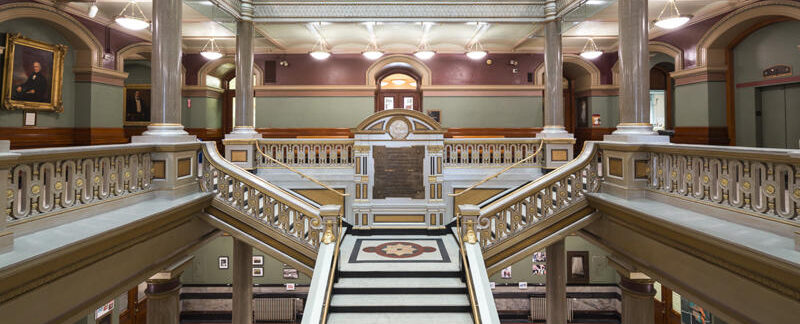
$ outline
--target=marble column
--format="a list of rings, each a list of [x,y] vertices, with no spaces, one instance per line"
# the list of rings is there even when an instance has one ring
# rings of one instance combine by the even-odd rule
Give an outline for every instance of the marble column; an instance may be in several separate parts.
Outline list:
[[[668,142],[669,138],[665,136],[658,136],[650,123],[649,78],[648,0],[618,0],[620,86],[619,90],[620,120],[616,131],[604,138],[607,140],[633,142],[645,141]]]
[[[234,239],[232,272],[233,270],[232,319],[232,324],[252,324],[252,302],[253,291],[252,266],[252,247],[244,241]]]
[[[235,59],[236,65],[236,84],[235,111],[234,130],[225,138],[245,138],[262,137],[254,130],[255,120],[255,109],[253,99],[254,90],[253,85],[254,45],[254,25],[252,21],[239,20],[237,24],[236,49],[236,55]]]
[[[147,286],[145,293],[147,296],[147,323],[172,324],[178,324],[180,321],[180,299],[179,294],[182,285],[180,279],[185,267],[192,263],[193,256],[189,256],[174,264],[146,280]]]
[[[151,77],[151,123],[141,137],[137,136],[132,139],[133,142],[173,142],[194,141],[197,137],[188,135],[181,123],[182,80],[181,75],[182,41],[181,29],[182,9],[183,2],[179,0],[153,0],[152,5],[152,40]]]
[[[565,244],[564,238],[546,247],[546,251],[547,261],[546,266],[547,270],[546,281],[546,324],[567,324],[567,318],[566,278],[567,266]]]
[[[541,134],[554,135],[561,137],[568,135],[565,129],[564,118],[563,81],[563,66],[562,49],[561,26],[559,20],[555,20],[545,23],[545,44],[544,59],[545,75],[544,120],[544,128]]]
[[[654,317],[654,297],[656,292],[653,285],[653,280],[638,280],[630,279],[622,275],[619,283],[622,293],[622,324],[653,324],[655,320]]]

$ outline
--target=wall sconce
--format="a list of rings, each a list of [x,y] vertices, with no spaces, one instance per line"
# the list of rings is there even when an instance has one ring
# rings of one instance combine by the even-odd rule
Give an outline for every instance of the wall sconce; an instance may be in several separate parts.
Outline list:
[[[284,59],[279,61],[279,65],[283,67],[288,67],[289,65],[288,61]]]

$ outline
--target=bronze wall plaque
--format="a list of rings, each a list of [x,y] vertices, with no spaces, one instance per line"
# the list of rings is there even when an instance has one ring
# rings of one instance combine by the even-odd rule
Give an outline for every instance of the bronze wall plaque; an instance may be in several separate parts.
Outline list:
[[[373,191],[373,199],[383,199],[390,197],[420,199],[425,199],[424,174],[423,166],[425,155],[425,147],[421,146],[416,146],[401,148],[388,148],[384,146],[373,146],[373,153],[375,173]]]

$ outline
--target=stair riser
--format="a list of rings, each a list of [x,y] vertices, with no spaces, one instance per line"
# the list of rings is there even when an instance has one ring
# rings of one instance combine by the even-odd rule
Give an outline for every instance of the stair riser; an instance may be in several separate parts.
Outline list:
[[[460,272],[354,272],[351,271],[347,272],[339,272],[338,275],[341,278],[391,278],[395,277],[416,278],[424,278],[428,277],[441,278],[459,278],[462,276]]]
[[[467,294],[467,289],[465,288],[333,288],[333,294]]]
[[[471,306],[390,306],[384,305],[382,306],[329,306],[329,312],[334,313],[378,313],[382,312],[403,313],[410,313],[433,312],[440,313],[471,312]]]

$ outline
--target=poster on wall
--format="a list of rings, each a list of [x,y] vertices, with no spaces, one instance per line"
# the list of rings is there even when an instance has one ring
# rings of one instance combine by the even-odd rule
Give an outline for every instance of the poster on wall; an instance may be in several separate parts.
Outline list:
[[[577,103],[577,127],[585,128],[590,126],[589,123],[589,115],[590,115],[588,107],[588,98],[584,97],[582,98],[578,98]]]
[[[283,278],[286,279],[298,279],[299,275],[297,269],[291,268],[284,268],[283,271]]]
[[[218,259],[218,269],[228,269],[229,267],[229,260],[227,256],[220,256]]]
[[[539,251],[534,253],[532,258],[532,262],[546,262],[546,253],[543,251]]]
[[[702,307],[682,297],[681,298],[681,324],[708,324],[712,323],[712,315],[706,310]]]
[[[151,114],[150,99],[151,95],[150,84],[128,84],[124,90],[124,103],[123,101],[124,119],[123,124],[126,126],[147,126],[150,122]]]
[[[63,112],[62,94],[64,58],[67,50],[67,46],[58,44],[50,44],[25,38],[18,34],[7,34],[5,42],[5,53],[2,88],[2,104],[5,109],[11,110],[18,109]]]
[[[441,124],[441,111],[439,110],[429,110],[428,113],[429,116],[436,121],[436,122]]]
[[[546,268],[545,264],[533,264],[532,267],[532,274],[535,275],[541,276],[546,275]]]
[[[504,279],[511,279],[512,277],[512,269],[510,266],[501,270],[501,278]]]

